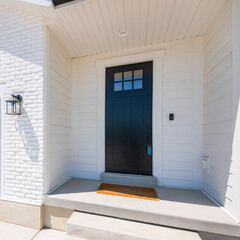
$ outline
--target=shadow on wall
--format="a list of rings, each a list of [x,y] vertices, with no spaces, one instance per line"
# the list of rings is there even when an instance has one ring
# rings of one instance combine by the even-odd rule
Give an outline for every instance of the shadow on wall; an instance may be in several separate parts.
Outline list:
[[[6,90],[5,95],[9,96],[17,91],[26,93],[22,97],[27,98],[32,93],[29,91],[35,91],[40,83],[42,77],[41,75],[43,71],[43,30],[42,19],[40,18],[29,15],[12,10],[8,10],[0,7],[0,32],[5,34],[0,34],[0,73],[0,81],[6,81],[6,78],[12,78],[7,80]],[[14,122],[14,126],[16,130],[20,134],[24,148],[23,154],[27,154],[32,162],[36,162],[39,161],[39,156],[40,148],[39,141],[33,127],[36,124],[30,120],[35,118],[29,115],[23,107],[22,109],[22,115],[17,117]],[[9,138],[8,133],[13,134],[6,129],[6,137]],[[36,82],[38,78],[40,82]],[[32,105],[27,103],[30,107]]]
[[[37,162],[39,159],[39,152],[40,150],[39,143],[38,139],[36,135],[30,119],[29,116],[26,111],[25,108],[22,107],[22,115],[18,117],[15,123],[15,127],[17,131],[18,132],[19,132],[26,151],[28,155],[32,162]]]
[[[232,105],[231,111],[234,117],[228,115],[224,113],[221,114],[226,118],[217,125],[212,128],[210,133],[205,133],[205,136],[211,136],[204,141],[208,141],[204,145],[209,145],[207,154],[210,158],[209,169],[203,170],[204,182],[204,190],[219,203],[232,213],[234,217],[240,220],[240,216],[239,211],[240,207],[239,205],[240,189],[239,185],[240,173],[239,163],[240,159],[240,150],[239,146],[240,140],[240,100],[239,98],[235,108],[234,109]],[[219,125],[224,127],[220,128]]]
[[[0,70],[2,66],[4,68],[12,67],[15,70],[13,71],[17,76],[25,70],[24,67],[43,66],[43,58],[39,57],[43,49],[44,42],[43,31],[43,19],[40,17],[33,16],[30,14],[22,13],[17,11],[4,8],[0,7],[0,56],[1,54],[0,63]],[[0,77],[4,78],[6,74],[2,74]]]

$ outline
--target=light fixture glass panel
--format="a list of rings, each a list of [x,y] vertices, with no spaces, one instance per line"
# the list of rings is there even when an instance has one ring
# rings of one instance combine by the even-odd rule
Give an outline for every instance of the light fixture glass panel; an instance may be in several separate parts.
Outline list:
[[[114,83],[114,91],[122,91],[122,82],[118,83]]]
[[[134,77],[135,81],[137,79],[142,79],[143,77],[143,70],[141,69],[137,70],[135,70],[134,73]]]
[[[124,82],[124,90],[132,90],[132,81],[126,81],[128,82]]]
[[[14,102],[7,102],[6,106],[7,105],[6,107],[7,113],[8,114],[13,114],[14,112]]]
[[[122,81],[122,72],[118,72],[120,73],[114,73],[114,80],[115,82]]]
[[[21,114],[21,102],[16,102],[16,114]]]
[[[126,71],[128,72],[124,72],[124,81],[131,80],[132,80],[132,71]]]
[[[134,81],[134,89],[142,89],[142,80],[136,80],[138,81]]]

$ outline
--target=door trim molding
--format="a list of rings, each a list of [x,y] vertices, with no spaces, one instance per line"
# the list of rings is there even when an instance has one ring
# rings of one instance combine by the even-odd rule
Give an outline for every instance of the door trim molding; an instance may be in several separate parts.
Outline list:
[[[100,60],[96,61],[97,72],[98,90],[98,161],[97,172],[99,179],[101,173],[105,171],[105,105],[106,83],[106,68],[116,66],[145,62],[149,61],[153,61],[153,90],[152,113],[152,141],[153,149],[152,162],[153,166],[152,168],[153,176],[158,178],[158,185],[161,185],[162,173],[162,164],[163,156],[162,147],[163,143],[162,139],[163,133],[162,114],[163,98],[162,94],[163,72],[163,58],[165,55],[165,50],[160,50],[156,51],[147,52],[131,55],[122,56],[118,57]]]

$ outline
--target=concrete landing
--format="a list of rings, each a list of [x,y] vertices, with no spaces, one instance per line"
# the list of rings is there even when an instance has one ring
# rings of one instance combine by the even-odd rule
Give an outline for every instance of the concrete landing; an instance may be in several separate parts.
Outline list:
[[[187,190],[158,187],[156,188],[160,201],[156,201],[99,194],[95,193],[100,185],[100,181],[77,179],[71,179],[46,197],[45,202],[46,205],[66,208],[77,210],[84,212],[92,213],[125,219],[166,226],[198,231],[214,233],[238,237],[240,237],[240,225],[233,220],[223,209],[219,207],[200,191]]]
[[[67,234],[72,235],[78,237],[82,237],[88,240],[93,240],[97,239],[106,240],[118,239],[125,240],[157,240],[161,239],[168,240],[201,240],[199,234],[195,232],[170,228],[137,222],[125,220],[109,217],[90,214],[79,212],[74,212],[68,221],[67,226]]]
[[[104,183],[118,184],[123,185],[137,186],[148,187],[157,187],[157,185],[158,181],[156,177],[151,176],[147,176],[130,174],[125,174],[115,173],[105,172],[101,174],[101,176],[100,181]]]

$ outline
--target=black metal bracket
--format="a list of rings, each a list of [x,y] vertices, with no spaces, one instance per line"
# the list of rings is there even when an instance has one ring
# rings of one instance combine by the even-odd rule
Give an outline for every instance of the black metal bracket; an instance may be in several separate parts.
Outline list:
[[[22,97],[21,95],[16,95],[12,94],[12,97],[17,99],[21,102],[23,98]]]

